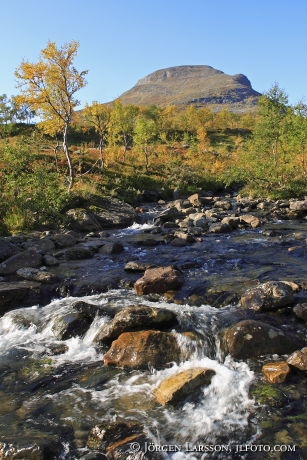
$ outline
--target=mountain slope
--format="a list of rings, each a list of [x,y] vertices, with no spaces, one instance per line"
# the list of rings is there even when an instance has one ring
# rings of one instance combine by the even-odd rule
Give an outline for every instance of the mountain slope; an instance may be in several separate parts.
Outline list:
[[[136,85],[131,89],[122,94],[119,98],[125,104],[147,105],[154,104],[162,106],[173,105],[185,106],[191,104],[200,107],[206,105],[213,105],[217,109],[221,108],[226,104],[231,110],[242,112],[255,109],[261,94],[253,89],[250,82],[247,77],[242,74],[238,74],[233,76],[228,75],[221,71],[209,66],[201,65],[187,65],[167,68],[155,71],[144,78],[138,81]]]

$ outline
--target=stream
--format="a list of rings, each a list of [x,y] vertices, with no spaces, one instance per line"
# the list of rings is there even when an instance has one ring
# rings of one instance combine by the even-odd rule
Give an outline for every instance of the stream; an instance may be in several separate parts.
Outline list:
[[[165,458],[173,460],[218,459],[305,459],[303,451],[277,451],[264,458],[263,452],[245,450],[247,446],[260,444],[290,446],[297,445],[307,432],[305,387],[307,379],[293,380],[283,386],[283,403],[268,404],[257,401],[250,389],[258,383],[263,383],[260,375],[262,360],[238,361],[223,352],[219,331],[228,326],[238,313],[236,294],[260,281],[285,279],[303,283],[307,274],[307,259],[289,254],[288,248],[307,236],[306,221],[268,223],[265,228],[222,235],[210,235],[203,241],[181,248],[160,245],[150,248],[139,248],[132,244],[134,235],[150,231],[150,224],[136,225],[124,231],[117,231],[115,237],[124,243],[131,259],[137,258],[143,262],[159,260],[159,265],[175,264],[183,270],[186,282],[179,295],[170,300],[148,296],[138,297],[131,288],[113,289],[101,294],[56,299],[44,307],[35,306],[11,311],[0,318],[0,458],[67,460],[86,458],[90,451],[86,446],[89,432],[95,425],[107,422],[126,421],[140,423],[155,446],[170,446],[164,453]],[[95,343],[94,338],[101,327],[119,310],[129,305],[145,305],[168,309],[176,314],[180,329],[197,333],[199,340],[192,343],[183,340],[179,333],[176,340],[183,351],[187,349],[186,358],[178,364],[172,363],[165,369],[130,370],[103,366],[102,357],[109,347]],[[154,390],[164,379],[181,371],[197,367],[211,368],[216,372],[209,386],[202,388],[196,398],[188,400],[179,407],[164,407],[155,402]],[[86,333],[65,339],[59,339],[55,333],[57,321],[64,315],[74,312],[75,301],[83,301],[93,306],[96,313]],[[82,268],[84,276],[96,275],[99,262],[94,260]],[[100,268],[102,277],[110,268],[107,261],[115,267],[117,262],[109,257]],[[35,456],[33,446],[39,446],[44,456]],[[202,303],[204,291],[211,302]]]

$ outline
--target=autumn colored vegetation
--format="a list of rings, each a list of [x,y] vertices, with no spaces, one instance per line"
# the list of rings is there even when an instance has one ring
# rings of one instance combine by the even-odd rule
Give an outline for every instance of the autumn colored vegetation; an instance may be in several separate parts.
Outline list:
[[[275,84],[261,99],[257,113],[233,113],[226,108],[218,112],[210,107],[143,106],[125,105],[119,100],[107,105],[95,102],[78,111],[77,91],[85,85],[86,71],[79,72],[72,66],[79,46],[75,41],[59,48],[52,42],[42,52],[40,62],[33,64],[24,61],[16,72],[20,85],[20,94],[10,100],[4,95],[0,97],[0,183],[2,198],[0,206],[2,231],[19,231],[65,224],[65,210],[76,202],[79,195],[113,195],[134,204],[146,200],[172,197],[175,189],[187,194],[200,190],[234,190],[253,195],[279,197],[304,196],[306,192],[307,148],[307,106],[301,102],[295,106],[289,105],[286,93]]]

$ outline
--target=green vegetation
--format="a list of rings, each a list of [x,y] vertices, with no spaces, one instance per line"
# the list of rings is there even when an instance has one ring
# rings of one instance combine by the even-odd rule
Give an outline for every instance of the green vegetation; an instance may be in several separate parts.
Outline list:
[[[85,85],[85,72],[78,72],[72,65],[78,49],[76,41],[59,48],[53,43],[49,43],[37,64],[23,62],[16,73],[21,83],[21,94],[10,99],[5,95],[0,96],[0,185],[2,197],[0,205],[0,232],[28,230],[52,226],[65,225],[65,212],[81,195],[113,195],[134,204],[153,197],[171,198],[173,190],[178,189],[185,193],[192,193],[201,189],[208,190],[240,189],[241,194],[275,198],[302,197],[306,194],[307,150],[307,106],[301,102],[295,106],[289,105],[286,93],[275,84],[260,100],[258,112],[239,114],[231,112],[226,107],[217,113],[208,107],[203,108],[170,106],[166,107],[125,105],[119,100],[108,106],[95,102],[79,112],[74,111],[78,104],[75,93]],[[32,123],[35,112],[42,121],[36,124]]]

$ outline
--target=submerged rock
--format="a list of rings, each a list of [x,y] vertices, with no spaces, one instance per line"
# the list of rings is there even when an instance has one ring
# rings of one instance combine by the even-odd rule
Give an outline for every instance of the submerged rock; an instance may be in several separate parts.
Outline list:
[[[151,441],[145,433],[142,425],[134,422],[123,422],[120,421],[116,422],[101,424],[95,426],[90,433],[87,442],[87,447],[93,449],[101,451],[107,455],[107,459],[112,460],[125,460],[129,458],[129,460],[161,460],[165,457],[157,452],[146,452],[146,447]]]
[[[122,333],[117,340],[113,341],[112,345],[103,358],[105,366],[116,366],[132,368],[144,368],[153,367],[157,369],[161,369],[171,362],[178,362],[180,357],[180,350],[175,335],[171,333],[152,330],[147,331],[131,332]]]
[[[112,322],[106,325],[99,331],[94,340],[98,342],[102,342],[107,343],[119,337],[119,335],[125,332],[139,331],[147,328],[152,329],[165,329],[174,326],[177,322],[176,315],[171,311],[166,309],[146,306],[130,306],[117,313]]]
[[[252,358],[268,354],[287,354],[304,345],[303,340],[295,335],[289,333],[269,324],[260,321],[252,320],[244,320],[237,323],[225,331],[224,336],[224,342],[226,350],[234,357],[240,359]]]
[[[183,282],[180,271],[171,266],[167,267],[162,267],[154,268],[146,270],[144,276],[138,280],[136,282],[134,286],[137,294],[139,295],[143,295],[151,293],[155,293],[162,294],[170,290],[176,290],[182,286]]]
[[[193,369],[188,369],[174,375],[162,381],[155,391],[155,396],[157,400],[161,405],[174,404],[181,401],[186,397],[192,394],[201,387],[205,385],[209,385],[213,376],[215,375],[215,371],[205,368],[191,368]]]

